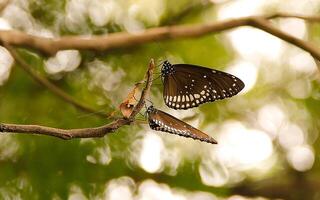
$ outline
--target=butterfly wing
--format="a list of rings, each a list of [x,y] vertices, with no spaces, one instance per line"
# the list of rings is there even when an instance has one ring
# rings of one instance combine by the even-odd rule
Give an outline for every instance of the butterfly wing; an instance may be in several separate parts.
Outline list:
[[[175,117],[164,112],[153,108],[153,112],[149,112],[148,115],[148,119],[150,128],[154,130],[166,132],[173,134],[180,135],[180,136],[194,138],[192,139],[203,141],[208,143],[217,144],[217,141],[208,135],[199,130],[184,122],[176,118]]]
[[[204,103],[226,98],[233,96],[239,93],[244,87],[244,83],[238,78],[230,74],[221,71],[203,67],[187,64],[176,64],[171,66],[173,66],[174,72],[165,76],[163,80],[164,86],[163,97],[165,102],[168,107],[175,109],[186,109],[199,106]]]

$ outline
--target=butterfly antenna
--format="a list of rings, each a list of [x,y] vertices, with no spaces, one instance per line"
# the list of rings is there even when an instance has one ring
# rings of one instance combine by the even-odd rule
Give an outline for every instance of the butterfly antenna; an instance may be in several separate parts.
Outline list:
[[[159,42],[155,42],[157,46],[158,46],[161,51],[165,52],[164,47],[163,49]]]
[[[146,103],[144,104],[145,110],[144,114],[141,114],[139,111],[139,114],[143,117],[144,121],[146,119],[147,107]],[[145,99],[148,101],[150,100]]]
[[[82,118],[87,117],[100,113],[105,113],[102,111],[106,109],[100,109],[102,110],[98,110],[98,111],[85,114],[83,114],[76,117],[78,118]]]
[[[163,63],[167,60],[164,59],[162,60],[161,61],[160,59],[159,64],[156,65],[157,68],[163,65]]]
[[[139,112],[138,114],[140,114],[143,118],[144,119],[145,119],[145,115]]]
[[[152,73],[159,76],[157,76],[157,77],[152,80],[152,81],[156,80],[161,77],[161,73],[160,72],[158,73]],[[147,81],[148,80],[144,80],[139,83],[146,83]]]
[[[163,64],[164,63],[166,59],[158,59],[157,63],[158,62],[160,63],[156,65],[156,69],[157,68]],[[156,44],[162,52],[166,52],[165,51],[162,47],[159,42],[156,42]]]
[[[159,62],[157,65],[158,66],[162,65],[165,61],[167,59],[159,59],[158,63]]]
[[[155,78],[152,80],[154,81],[160,78],[161,76],[161,74],[159,75]]]
[[[147,106],[145,102],[144,106],[146,110],[147,108]]]
[[[147,101],[152,104],[150,105],[153,106],[153,105],[152,101],[151,101],[147,99],[144,99]]]
[[[136,120],[135,123],[138,124],[148,124],[148,121],[147,123],[145,119],[143,120],[139,120],[141,121]]]

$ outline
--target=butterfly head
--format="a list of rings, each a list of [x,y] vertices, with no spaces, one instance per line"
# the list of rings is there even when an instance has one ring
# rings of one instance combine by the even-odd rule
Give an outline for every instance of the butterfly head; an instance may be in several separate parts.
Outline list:
[[[162,65],[161,74],[163,76],[164,76],[174,73],[174,68],[173,66],[169,61],[165,60]]]
[[[152,105],[148,107],[146,111],[148,115],[149,114],[155,112],[155,109]]]

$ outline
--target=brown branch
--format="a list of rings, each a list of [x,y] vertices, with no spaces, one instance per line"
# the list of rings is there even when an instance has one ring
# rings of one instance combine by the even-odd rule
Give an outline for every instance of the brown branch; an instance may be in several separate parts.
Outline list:
[[[48,127],[36,125],[28,125],[6,124],[0,124],[0,132],[26,133],[33,134],[46,135],[56,137],[63,139],[82,138],[97,137],[101,137],[107,134],[112,132],[120,127],[129,123],[128,120],[123,119],[119,119],[107,125],[99,127],[94,128],[74,129],[67,130],[63,129]]]
[[[2,12],[7,6],[10,2],[12,0],[3,0],[0,4],[0,12]]]
[[[65,101],[69,103],[77,108],[81,110],[104,118],[108,118],[110,116],[106,113],[98,112],[95,110],[77,101],[71,96],[62,90],[54,84],[44,77],[40,75],[31,68],[18,54],[11,46],[7,45],[5,45],[5,46],[20,67],[25,71],[36,81],[41,85],[45,87],[54,94],[56,95]]]
[[[135,109],[129,118],[121,118],[116,120],[109,124],[102,126],[93,128],[73,129],[68,129],[70,130],[49,127],[36,125],[28,125],[6,124],[0,124],[0,132],[24,133],[43,135],[46,135],[56,137],[63,139],[84,138],[102,137],[109,133],[111,133],[115,131],[119,128],[125,125],[129,125],[133,122],[136,115],[143,107],[145,99],[149,92],[152,84],[152,80],[154,68],[154,63],[153,58],[150,62],[147,74],[146,84],[143,90],[137,105],[133,108]]]
[[[296,14],[286,13],[276,13],[267,17],[266,18],[266,19],[283,18],[297,18],[303,20],[305,20],[311,22],[320,22],[320,16],[308,16]]]
[[[213,33],[221,32],[242,26],[253,26],[268,32],[269,30],[256,24],[257,21],[262,21],[262,19],[273,19],[276,17],[296,17],[307,20],[314,20],[319,17],[312,17],[296,15],[282,14],[276,14],[268,16],[254,16],[225,20],[220,22],[216,22],[208,24],[194,25],[167,26],[148,29],[142,32],[136,33],[127,33],[123,32],[106,35],[96,36],[92,36],[89,38],[81,36],[66,36],[55,39],[29,35],[19,31],[0,31],[0,41],[7,44],[27,47],[41,51],[47,54],[52,55],[61,50],[69,49],[88,50],[104,51],[117,48],[121,48],[152,42],[171,39],[184,38],[198,37]],[[282,39],[307,51],[310,49],[304,46],[312,46],[311,44],[301,45],[301,43],[308,43],[297,38],[293,40],[292,37],[283,37],[289,35],[283,32],[279,31],[282,35]],[[272,30],[269,34],[275,34]],[[318,50],[314,47],[312,47],[313,50]],[[320,57],[315,57],[319,60],[320,60]]]
[[[146,79],[148,80],[144,89],[142,90],[140,99],[139,100],[137,104],[133,110],[129,118],[129,119],[133,119],[139,112],[143,107],[145,103],[145,100],[150,90],[152,83],[152,79],[150,79],[150,77],[152,78],[153,76],[154,68],[155,64],[153,59],[152,58],[149,65],[149,69],[146,74]]]
[[[308,52],[315,58],[320,61],[320,52],[318,48],[317,48],[312,44],[302,40],[284,32],[277,28],[272,25],[264,18],[262,18],[256,17],[251,20],[250,25],[257,28],[262,30],[275,36],[304,50]]]

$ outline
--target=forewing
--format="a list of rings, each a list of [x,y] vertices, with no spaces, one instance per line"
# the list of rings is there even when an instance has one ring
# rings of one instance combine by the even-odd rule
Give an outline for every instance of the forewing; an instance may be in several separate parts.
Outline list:
[[[164,100],[167,106],[174,109],[186,109],[199,106],[201,104],[208,102],[212,102],[219,99],[222,99],[233,96],[240,92],[244,87],[244,83],[238,78],[230,74],[221,71],[203,67],[193,65],[185,64],[177,64],[173,65],[174,69],[174,73],[167,75],[164,80]]]
[[[217,141],[208,135],[199,130],[184,122],[176,118],[175,117],[164,112],[159,110],[155,110],[157,111],[149,115],[149,124],[152,129],[159,131],[167,132],[173,134],[179,135],[185,137],[189,137],[194,139],[214,144],[217,144]]]

